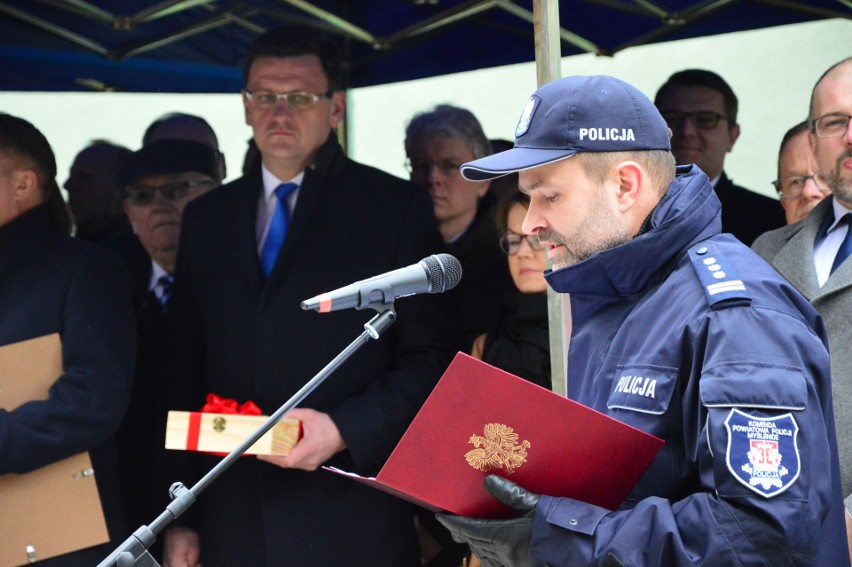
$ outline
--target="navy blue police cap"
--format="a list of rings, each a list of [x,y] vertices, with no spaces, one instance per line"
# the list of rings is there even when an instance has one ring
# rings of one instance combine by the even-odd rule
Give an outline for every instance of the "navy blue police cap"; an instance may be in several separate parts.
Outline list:
[[[650,99],[632,85],[610,76],[597,75],[593,76],[569,76],[543,85],[529,99],[516,127],[514,148],[463,164],[461,168],[462,175],[468,180],[483,181],[558,161],[582,152],[613,152],[637,150],[671,150],[669,127]]]

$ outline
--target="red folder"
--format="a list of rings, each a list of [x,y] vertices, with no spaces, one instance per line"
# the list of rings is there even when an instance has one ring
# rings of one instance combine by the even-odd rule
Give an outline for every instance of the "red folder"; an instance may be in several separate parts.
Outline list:
[[[488,474],[499,474],[536,493],[572,498],[613,510],[623,502],[664,443],[660,439],[460,352],[452,362],[376,478],[367,478],[331,468],[333,472],[343,474],[434,511],[442,510],[469,517],[490,518],[508,517],[515,514],[486,492],[482,483]]]

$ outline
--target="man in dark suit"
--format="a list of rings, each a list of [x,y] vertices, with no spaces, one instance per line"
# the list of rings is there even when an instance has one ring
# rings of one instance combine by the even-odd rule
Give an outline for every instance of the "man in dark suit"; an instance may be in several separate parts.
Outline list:
[[[353,309],[324,315],[301,310],[300,301],[361,279],[410,264],[443,249],[427,194],[413,185],[352,161],[344,155],[333,132],[344,116],[345,96],[341,89],[339,56],[332,45],[297,30],[279,28],[263,34],[252,46],[244,66],[243,110],[262,158],[246,176],[201,197],[186,207],[178,256],[176,309],[188,359],[183,378],[198,386],[198,407],[207,392],[243,402],[250,399],[269,414],[279,407],[359,335],[371,315]],[[166,542],[166,565],[196,564],[199,550],[204,567],[281,565],[418,566],[419,559],[410,504],[318,467],[328,464],[363,474],[376,474],[456,351],[463,348],[450,294],[409,297],[397,303],[398,320],[380,339],[365,346],[289,415],[302,421],[303,437],[287,456],[240,459],[206,490],[196,505],[198,541],[190,531],[170,532]],[[206,457],[201,468],[206,471],[216,461]]]
[[[169,308],[183,211],[186,204],[220,183],[219,152],[204,143],[182,140],[164,139],[152,142],[129,156],[119,174],[124,196],[123,207],[130,224],[146,253],[135,266],[132,275],[134,307],[139,337],[133,394],[127,412],[117,435],[119,442],[119,467],[129,527],[133,528],[150,523],[169,504],[168,491],[174,472],[165,460],[179,457],[166,453],[163,442],[169,401],[178,397],[175,390],[183,385],[183,381],[169,380],[169,369],[177,359],[177,340]]]
[[[852,112],[852,58],[847,58],[828,69],[817,82],[812,93],[809,115],[810,131],[809,136],[819,172],[819,184],[830,189],[833,195],[824,199],[800,222],[763,234],[754,242],[753,249],[770,263],[806,297],[821,315],[827,327],[832,371],[832,388],[842,483],[846,509],[847,536],[852,544],[852,346],[852,326],[849,319],[852,312],[852,261],[848,260],[852,245],[852,231],[849,224],[852,213],[852,130],[848,127]]]
[[[111,543],[85,548],[38,562],[39,566],[90,567],[108,555],[113,545],[127,537],[115,465],[115,448],[113,434],[122,419],[131,390],[135,336],[128,278],[120,258],[102,247],[68,236],[70,221],[56,181],[56,162],[46,138],[27,121],[0,113],[0,347],[58,333],[61,343],[63,373],[56,379],[46,399],[25,403],[10,411],[0,411],[0,475],[28,473],[82,452],[89,452]],[[55,502],[56,510],[73,505],[59,499]],[[3,515],[17,515],[24,511],[2,510]],[[25,551],[21,549],[20,564],[26,561]]]
[[[777,201],[734,184],[723,171],[724,160],[727,153],[731,151],[741,131],[737,122],[738,100],[732,89],[719,75],[706,70],[692,69],[674,73],[658,90],[654,102],[672,130],[672,151],[678,165],[695,163],[707,174],[722,205],[722,231],[730,233],[749,246],[759,234],[785,224],[785,217]]]

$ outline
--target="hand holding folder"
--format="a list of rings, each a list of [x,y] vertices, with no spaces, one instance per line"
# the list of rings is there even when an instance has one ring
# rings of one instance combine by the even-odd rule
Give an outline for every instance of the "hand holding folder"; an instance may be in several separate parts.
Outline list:
[[[335,470],[331,470],[408,500],[433,511],[446,511],[461,516],[489,519],[513,517],[517,514],[486,491],[482,483],[489,474],[499,475],[534,493],[573,498],[611,510],[618,508],[631,491],[664,442],[649,434],[464,354],[458,353],[375,479]]]
[[[518,513],[516,518],[492,520],[477,519],[443,513],[437,513],[437,519],[449,530],[455,542],[468,544],[476,557],[480,560],[495,564],[522,565],[532,565],[532,559],[530,543],[535,510],[540,495],[529,492],[505,478],[495,475],[489,475],[485,481],[485,489],[498,500]]]
[[[109,537],[89,454],[81,453],[60,461],[55,462],[26,474],[9,474],[0,476],[0,567],[12,567],[61,555],[108,541]],[[50,387],[63,374],[61,341],[58,334],[52,334],[0,347],[0,408],[10,411],[29,401],[47,399]]]

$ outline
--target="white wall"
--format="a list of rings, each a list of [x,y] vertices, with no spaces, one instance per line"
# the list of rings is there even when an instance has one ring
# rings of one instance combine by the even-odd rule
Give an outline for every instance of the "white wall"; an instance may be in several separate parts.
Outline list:
[[[653,99],[657,89],[673,72],[687,68],[705,68],[717,72],[729,82],[739,99],[740,138],[725,164],[726,171],[738,184],[775,196],[770,181],[775,178],[778,147],[784,132],[807,115],[810,93],[815,82],[830,65],[852,54],[852,21],[831,20],[630,48],[609,59],[586,54],[562,59],[562,75],[609,74],[631,83]],[[534,64],[521,64],[500,68],[359,89],[350,93],[350,144],[352,157],[404,177],[404,127],[413,114],[445,102],[468,108],[476,114],[489,138],[513,139],[514,128],[530,94],[536,89]]]
[[[240,94],[147,94],[125,93],[31,93],[1,92],[0,97],[0,110],[25,118],[42,131],[52,146],[57,157],[58,181],[61,186],[66,179],[75,155],[93,139],[106,139],[135,150],[141,147],[142,137],[149,124],[162,115],[172,112],[184,112],[204,117],[216,132],[227,163],[228,178],[233,179],[241,174],[242,160],[252,131],[244,122]]]
[[[690,67],[708,68],[721,74],[732,86],[740,100],[741,138],[726,163],[726,171],[740,184],[772,195],[770,180],[774,178],[778,145],[785,130],[805,117],[812,84],[829,65],[852,54],[852,21],[831,20],[631,48],[610,59],[586,55],[563,58],[562,74],[612,74],[635,85],[651,97],[671,72]],[[56,152],[60,186],[65,181],[74,156],[94,138],[105,138],[135,150],[141,145],[142,134],[150,122],[168,112],[182,111],[207,118],[216,132],[227,161],[228,179],[239,177],[250,129],[245,125],[239,94],[32,93],[1,92],[0,110],[29,119],[45,134]],[[444,101],[471,109],[481,121],[488,137],[512,138],[518,116],[535,86],[534,63],[530,63],[427,79],[356,89],[349,93],[349,148],[353,158],[405,177],[403,142],[405,125],[412,115]]]

